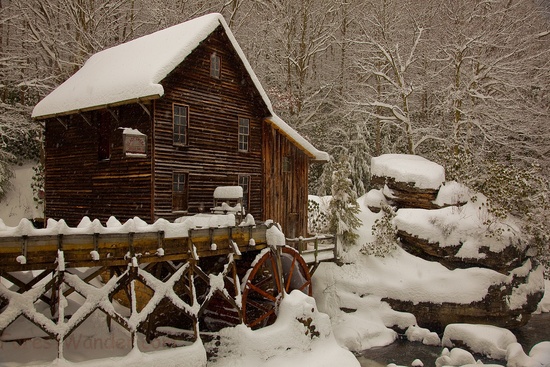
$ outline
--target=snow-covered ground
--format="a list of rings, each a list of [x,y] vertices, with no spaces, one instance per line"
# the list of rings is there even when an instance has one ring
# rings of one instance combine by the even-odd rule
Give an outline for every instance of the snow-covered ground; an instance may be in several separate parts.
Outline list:
[[[167,348],[161,339],[148,344],[140,338],[135,349],[130,346],[128,333],[116,327],[108,333],[103,315],[97,311],[65,341],[64,359],[56,360],[57,346],[55,342],[37,338],[31,339],[21,345],[11,342],[0,342],[0,366],[121,366],[125,365],[148,366],[245,366],[360,366],[352,353],[393,343],[397,337],[394,326],[406,331],[407,340],[441,347],[441,355],[436,362],[437,366],[460,366],[478,363],[469,351],[454,346],[454,341],[460,340],[470,351],[495,359],[503,360],[501,366],[516,367],[531,367],[550,366],[550,342],[542,342],[526,352],[508,330],[489,326],[457,324],[450,325],[442,336],[417,326],[415,317],[411,314],[394,311],[381,299],[387,296],[419,302],[424,301],[462,300],[465,304],[482,298],[489,284],[499,281],[502,274],[479,268],[452,271],[438,264],[419,259],[398,248],[385,257],[367,256],[360,251],[361,245],[372,241],[372,225],[381,215],[370,212],[366,205],[367,197],[360,198],[362,226],[359,230],[360,238],[357,246],[349,248],[343,255],[343,267],[332,263],[323,263],[313,277],[313,299],[295,291],[286,296],[280,307],[278,319],[274,325],[255,331],[242,326],[221,330],[217,358],[207,361],[206,350],[214,346],[200,342],[176,348]],[[19,220],[8,222],[5,218],[13,219],[17,204],[8,196],[9,205],[0,204],[0,216],[8,226],[16,226]],[[10,333],[33,329],[32,325],[24,320],[18,320]],[[539,312],[550,312],[550,296],[548,291],[539,306]],[[20,189],[14,195],[21,197],[26,184],[24,180],[14,185]],[[21,216],[28,217],[28,210],[20,210]],[[423,361],[417,360],[412,365],[421,366]],[[310,319],[309,327],[303,322]],[[6,329],[3,338],[9,337]]]
[[[0,202],[0,217],[7,226],[17,226],[22,218],[32,219],[42,217],[41,208],[38,208],[33,198],[31,186],[32,178],[34,173],[32,168],[34,163],[28,162],[20,166],[13,166],[14,176],[12,179],[12,184],[10,190]]]

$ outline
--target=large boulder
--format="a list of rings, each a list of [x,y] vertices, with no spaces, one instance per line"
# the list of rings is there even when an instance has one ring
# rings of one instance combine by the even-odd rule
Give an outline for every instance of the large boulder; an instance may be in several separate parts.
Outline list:
[[[469,304],[460,303],[460,298],[441,303],[419,302],[389,298],[385,299],[395,310],[409,312],[415,315],[420,326],[442,331],[446,325],[453,323],[474,323],[489,324],[507,328],[516,328],[525,324],[535,310],[544,293],[543,269],[531,257],[531,250],[524,240],[517,220],[513,218],[495,218],[485,197],[479,193],[471,194],[468,188],[455,182],[446,182],[442,166],[417,156],[391,154],[372,159],[371,179],[378,187],[385,200],[375,200],[382,205],[391,205],[397,209],[394,222],[398,239],[403,249],[416,256],[429,261],[436,261],[449,269],[485,268],[506,276],[504,282],[490,286],[480,300]]]
[[[395,310],[414,314],[419,326],[441,333],[447,325],[455,323],[480,324],[486,324],[511,329],[519,328],[528,322],[533,312],[535,312],[544,292],[541,287],[544,283],[542,266],[533,263],[528,259],[521,267],[516,270],[517,274],[511,274],[509,281],[493,285],[488,288],[484,297],[479,301],[466,304],[451,300],[442,303],[418,302],[388,298],[383,299]],[[521,268],[528,275],[522,274]],[[458,295],[461,289],[456,289]]]
[[[422,208],[429,209],[436,208],[439,206],[434,203],[441,185],[445,180],[444,168],[438,164],[421,157],[415,155],[397,154],[388,154],[377,157],[373,157],[371,161],[371,184],[375,187],[382,190],[388,201],[398,208]]]

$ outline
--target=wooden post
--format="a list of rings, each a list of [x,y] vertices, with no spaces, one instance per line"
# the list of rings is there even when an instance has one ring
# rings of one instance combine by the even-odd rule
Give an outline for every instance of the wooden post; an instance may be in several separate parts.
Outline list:
[[[53,305],[57,303],[57,326],[62,325],[64,322],[66,301],[63,294],[63,280],[65,269],[64,252],[59,248],[57,258],[58,264],[55,284],[52,287],[52,299],[51,297],[52,308],[53,310]],[[63,349],[65,333],[63,332],[56,336],[58,347],[57,356],[59,360],[63,359]],[[62,235],[59,235],[59,246],[61,249],[61,243]],[[54,288],[56,292],[54,293]]]
[[[314,241],[314,259],[315,263],[318,263],[318,250],[319,238],[316,234]]]
[[[196,264],[196,260],[191,256],[189,260],[190,265],[187,270],[188,274],[188,285],[190,293],[190,299],[191,307],[194,309],[196,302],[197,302],[194,284],[194,271]],[[198,316],[197,314],[191,315],[193,323],[193,330],[195,338],[195,342],[200,336],[199,325],[198,320]],[[189,242],[191,242],[190,240],[189,238]]]
[[[277,245],[275,253],[275,258],[278,275],[278,277],[277,281],[279,282],[281,290],[281,298],[284,298],[285,289],[284,284],[285,284],[282,264],[281,257],[282,251],[282,247]]]
[[[237,268],[235,259],[233,257],[232,266],[232,274],[233,282],[235,289],[235,297],[241,299],[234,301],[236,302],[239,321],[242,324],[244,320],[242,310],[242,300],[240,286],[240,280],[237,273]]]

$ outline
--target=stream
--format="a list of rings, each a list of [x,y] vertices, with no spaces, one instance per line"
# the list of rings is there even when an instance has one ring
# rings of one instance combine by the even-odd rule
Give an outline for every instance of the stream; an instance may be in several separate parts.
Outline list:
[[[421,360],[426,367],[430,367],[435,366],[435,361],[440,355],[443,348],[439,346],[427,346],[417,342],[409,342],[403,339],[399,339],[390,345],[383,347],[372,348],[359,353],[357,357],[362,367],[380,367],[392,363],[403,366],[410,366],[415,359]],[[528,323],[520,329],[513,331],[517,338],[518,343],[522,345],[526,354],[528,354],[531,348],[536,344],[543,341],[550,341],[550,313],[542,313],[544,314],[533,315]],[[485,364],[493,363],[505,366],[506,361],[500,361],[492,360],[484,356],[474,355],[475,358],[480,360]]]

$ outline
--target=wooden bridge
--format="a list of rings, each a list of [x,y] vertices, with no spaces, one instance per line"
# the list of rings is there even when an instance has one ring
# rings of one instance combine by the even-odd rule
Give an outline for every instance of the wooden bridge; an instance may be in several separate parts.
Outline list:
[[[80,233],[75,229],[66,234],[53,234],[46,230],[33,230],[28,234],[15,233],[4,236],[0,233],[0,338],[7,328],[20,317],[24,317],[58,343],[59,358],[63,355],[63,342],[96,310],[104,312],[109,328],[113,320],[128,331],[134,345],[138,332],[144,333],[148,341],[160,335],[194,341],[200,335],[199,331],[217,331],[224,327],[244,323],[253,329],[268,325],[275,320],[279,297],[297,288],[311,296],[311,276],[321,261],[332,261],[337,254],[333,236],[327,236],[287,240],[288,246],[268,244],[268,232],[279,230],[265,224],[256,225],[189,229],[187,236],[167,237],[164,231],[139,230],[126,232],[113,230],[90,233]],[[75,291],[85,299],[79,309],[71,314],[66,313],[67,298]],[[128,307],[129,312],[122,314],[115,306],[115,301]],[[33,277],[23,276],[32,270]],[[45,304],[48,310],[39,312]]]

